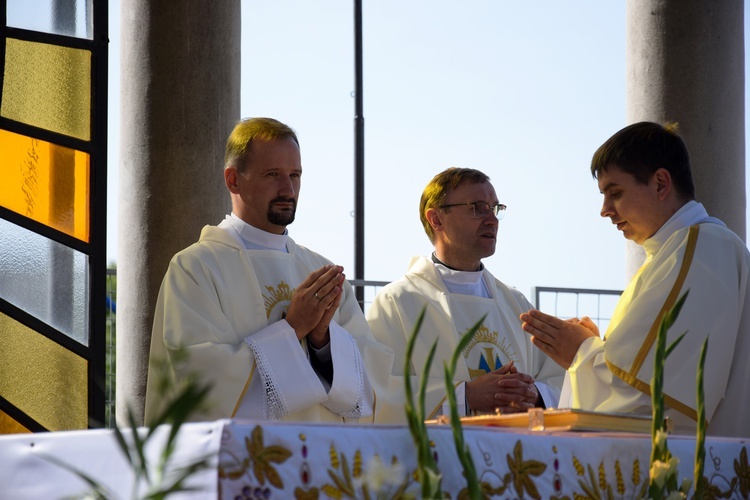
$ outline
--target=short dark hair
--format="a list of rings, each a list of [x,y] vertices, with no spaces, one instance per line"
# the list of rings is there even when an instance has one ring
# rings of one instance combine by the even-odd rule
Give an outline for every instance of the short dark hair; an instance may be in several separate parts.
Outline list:
[[[621,129],[600,146],[594,154],[591,163],[591,173],[594,178],[611,167],[615,167],[631,175],[641,184],[646,184],[653,173],[660,168],[665,168],[670,174],[676,191],[686,199],[691,200],[695,198],[695,191],[691,169],[689,152],[683,140],[677,133],[677,123],[669,123],[662,125],[651,122],[639,122]]]
[[[443,202],[447,194],[461,185],[465,183],[479,184],[490,181],[488,176],[479,170],[464,168],[451,167],[436,175],[425,188],[422,194],[419,207],[420,213],[420,219],[426,233],[431,241],[434,241],[434,232],[425,214],[426,210],[430,208],[438,208]]]
[[[270,118],[258,117],[244,119],[237,123],[227,140],[225,151],[225,168],[234,167],[240,172],[244,172],[246,166],[244,161],[249,151],[254,140],[269,141],[290,138],[299,146],[299,142],[293,129],[277,120]]]

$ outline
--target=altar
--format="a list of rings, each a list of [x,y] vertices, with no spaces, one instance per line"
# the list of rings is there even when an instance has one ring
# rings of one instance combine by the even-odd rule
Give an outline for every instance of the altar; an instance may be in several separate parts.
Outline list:
[[[205,458],[209,467],[190,478],[189,485],[197,490],[168,497],[190,499],[323,498],[419,498],[419,484],[415,482],[416,452],[407,427],[282,423],[222,420],[214,422],[186,424],[181,428],[170,469],[175,470]],[[649,435],[643,434],[514,429],[468,426],[463,429],[483,490],[496,498],[639,498],[647,486],[651,444]],[[79,470],[106,487],[114,498],[129,499],[135,487],[145,492],[143,485],[133,485],[133,474],[110,429],[0,436],[0,498],[22,499],[80,497],[87,492],[88,484],[68,469]],[[707,438],[705,474],[710,484],[709,498],[750,498],[750,466],[747,453],[748,439]],[[452,498],[462,498],[467,488],[455,450],[451,428],[444,425],[428,425],[434,455],[442,476],[442,490]],[[692,478],[696,439],[690,436],[669,436],[669,450],[679,458],[679,478]],[[161,427],[149,441],[146,456],[150,468],[156,464],[170,429]]]

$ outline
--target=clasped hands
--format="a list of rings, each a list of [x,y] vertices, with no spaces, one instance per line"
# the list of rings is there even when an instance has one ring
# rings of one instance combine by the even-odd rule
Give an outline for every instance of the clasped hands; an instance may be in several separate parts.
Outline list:
[[[512,361],[498,369],[480,376],[466,383],[465,388],[467,401],[471,410],[482,412],[491,412],[512,413],[525,412],[530,408],[535,407],[539,399],[539,393],[534,384],[535,380],[530,375],[519,372]]]
[[[306,337],[313,347],[318,348],[325,346],[330,341],[329,325],[341,301],[344,280],[343,267],[338,265],[326,265],[311,273],[294,291],[285,319],[294,330],[299,340]]]
[[[534,345],[565,369],[569,368],[581,344],[588,338],[599,335],[598,327],[589,317],[573,318],[565,320],[543,313],[535,308],[520,315],[523,330],[532,336],[531,340]]]

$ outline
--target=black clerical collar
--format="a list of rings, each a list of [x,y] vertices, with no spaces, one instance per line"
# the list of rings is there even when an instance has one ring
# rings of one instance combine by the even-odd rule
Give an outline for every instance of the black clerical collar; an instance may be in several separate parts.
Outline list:
[[[433,252],[431,256],[433,262],[444,266],[448,269],[455,271],[462,271],[447,265],[439,259],[437,257],[435,252]],[[482,271],[484,268],[483,263],[480,262],[480,264],[479,269],[478,269],[474,271],[470,271],[468,272],[473,272]]]

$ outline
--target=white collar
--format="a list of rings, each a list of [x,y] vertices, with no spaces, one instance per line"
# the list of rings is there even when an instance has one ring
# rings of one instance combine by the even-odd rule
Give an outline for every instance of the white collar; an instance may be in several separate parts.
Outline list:
[[[251,225],[241,219],[233,213],[230,214],[218,225],[236,236],[246,249],[265,249],[287,252],[288,229],[281,235],[267,232]]]
[[[454,294],[469,295],[487,298],[491,298],[492,296],[483,278],[484,272],[483,273],[484,265],[479,271],[463,271],[450,269],[441,262],[433,262],[436,270],[448,291]]]
[[[673,233],[683,228],[702,223],[717,223],[725,227],[725,224],[720,220],[708,215],[703,205],[692,199],[684,205],[674,214],[668,220],[657,232],[642,244],[648,256],[653,256],[660,249]]]
[[[444,282],[460,285],[477,285],[482,280],[483,272],[482,270],[476,271],[463,271],[451,269],[441,263],[434,263],[439,275]]]

